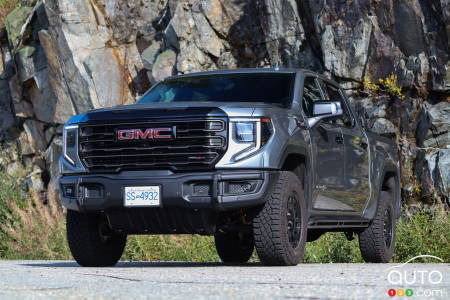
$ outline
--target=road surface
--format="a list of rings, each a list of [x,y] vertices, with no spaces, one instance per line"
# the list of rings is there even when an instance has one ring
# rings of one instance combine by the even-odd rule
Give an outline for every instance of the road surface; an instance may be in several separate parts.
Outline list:
[[[388,270],[397,264],[303,264],[293,267],[266,267],[256,264],[250,264],[243,266],[227,266],[215,263],[157,262],[122,262],[113,268],[82,268],[72,261],[0,261],[0,299],[179,299],[340,299],[389,299],[388,293],[389,289],[411,289],[413,296],[396,297],[392,299],[450,299],[450,264],[411,264]],[[412,274],[416,274],[415,283],[393,284],[392,281],[404,280],[403,273],[409,282],[413,280]],[[396,270],[392,274],[389,283],[388,275],[391,270]]]

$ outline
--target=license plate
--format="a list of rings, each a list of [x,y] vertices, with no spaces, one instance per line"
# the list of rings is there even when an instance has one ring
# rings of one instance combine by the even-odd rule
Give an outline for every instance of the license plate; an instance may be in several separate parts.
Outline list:
[[[124,206],[128,207],[143,206],[160,206],[160,186],[140,186],[136,187],[125,187],[124,200]]]

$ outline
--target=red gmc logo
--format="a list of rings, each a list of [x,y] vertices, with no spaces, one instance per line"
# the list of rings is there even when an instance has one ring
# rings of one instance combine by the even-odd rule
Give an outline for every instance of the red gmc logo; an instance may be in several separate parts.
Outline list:
[[[149,128],[144,131],[140,129],[134,129],[118,130],[117,132],[117,136],[118,140],[136,140],[143,139],[141,140],[148,139],[168,139],[172,138],[172,133],[175,131],[171,128]]]

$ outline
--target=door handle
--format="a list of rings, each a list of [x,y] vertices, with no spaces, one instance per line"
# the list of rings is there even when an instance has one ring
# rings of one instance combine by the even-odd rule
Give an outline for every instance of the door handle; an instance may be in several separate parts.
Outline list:
[[[338,135],[335,139],[335,142],[341,144],[343,143],[343,138],[339,136]]]

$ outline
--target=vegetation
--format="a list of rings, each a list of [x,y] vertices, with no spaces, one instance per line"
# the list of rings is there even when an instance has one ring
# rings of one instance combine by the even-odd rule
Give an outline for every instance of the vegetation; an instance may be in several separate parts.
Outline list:
[[[450,261],[450,213],[436,205],[432,210],[426,209],[422,207],[414,209],[410,208],[405,208],[402,216],[397,224],[396,250],[392,262],[406,262],[407,260],[416,256],[425,254],[437,256],[448,262]],[[357,236],[351,243],[347,240],[343,233],[327,233],[316,241],[307,244],[304,260],[302,261],[315,263],[324,262],[331,262],[335,263],[344,262],[363,262],[359,249]],[[436,262],[436,260],[425,259],[421,262]]]
[[[0,0],[0,28],[4,26],[5,20],[8,15],[15,7],[18,2],[18,0]]]
[[[367,77],[364,78],[363,86],[365,92],[371,95],[376,95],[387,94],[393,97],[397,97],[403,100],[405,97],[402,92],[402,88],[398,84],[397,75],[392,74],[384,79],[380,78],[377,82],[373,82]]]
[[[66,240],[65,229],[65,219],[63,211],[56,204],[44,204],[30,199],[30,195],[23,190],[20,185],[15,184],[16,180],[0,171],[0,259],[72,259]],[[397,226],[396,253],[393,260],[397,262],[403,262],[419,254],[428,254],[440,257],[446,261],[450,261],[450,223],[449,212],[435,205],[430,209],[421,208],[411,209],[406,209]],[[154,236],[129,236],[122,260],[153,261],[180,261],[203,262],[216,262],[220,261],[215,249],[213,238],[195,235],[173,236],[152,235]],[[308,243],[303,263],[317,263],[362,262],[357,238],[349,243],[343,233],[327,233],[316,241]],[[255,252],[250,261],[258,261]]]

